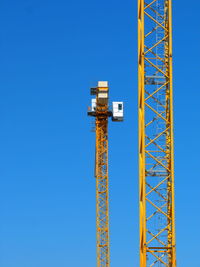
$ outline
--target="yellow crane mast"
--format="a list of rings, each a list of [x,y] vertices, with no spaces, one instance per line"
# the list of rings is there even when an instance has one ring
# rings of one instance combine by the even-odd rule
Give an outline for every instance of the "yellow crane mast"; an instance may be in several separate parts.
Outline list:
[[[92,103],[90,111],[88,113],[89,116],[95,117],[96,143],[95,167],[96,189],[96,214],[97,248],[97,267],[110,267],[110,256],[109,233],[109,202],[108,179],[108,118],[111,117],[113,121],[123,121],[123,102],[113,102],[113,110],[111,111],[109,110],[108,93],[109,93],[108,82],[100,81],[97,88],[91,88],[91,95],[95,95],[97,98],[92,99]]]
[[[138,76],[139,98],[139,182],[140,234],[140,267],[151,267],[155,266],[159,267],[163,266],[172,267],[176,266],[175,220],[174,193],[174,147],[173,124],[173,99],[172,76],[172,13],[171,0],[138,0]]]

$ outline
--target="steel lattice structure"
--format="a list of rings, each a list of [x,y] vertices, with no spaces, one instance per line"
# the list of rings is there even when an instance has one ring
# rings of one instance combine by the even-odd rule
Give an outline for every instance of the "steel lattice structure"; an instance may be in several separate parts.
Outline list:
[[[92,99],[92,104],[87,115],[95,117],[96,146],[95,159],[95,167],[96,189],[96,220],[97,242],[97,267],[110,267],[110,254],[109,231],[109,197],[108,172],[108,118],[112,116],[112,121],[117,122],[123,122],[123,102],[112,102],[112,110],[109,110],[109,99],[108,95],[109,93],[108,82],[104,81],[98,81],[98,87],[94,88],[91,88],[91,95],[95,95],[95,98]]]
[[[140,190],[139,194],[140,208],[140,267],[151,267],[155,266],[160,267],[176,267],[175,228],[174,185],[174,148],[173,125],[173,100],[172,77],[172,27],[171,0],[138,0],[138,62],[139,68],[138,72],[139,98],[139,180]]]
[[[108,120],[107,116],[101,116],[102,112],[108,114],[106,105],[101,108],[97,108],[97,112],[98,114],[96,118],[96,209],[97,215],[96,213],[97,233],[97,267],[106,267],[110,266],[109,247],[109,223],[108,190],[108,128],[107,130],[108,124]]]
[[[108,104],[108,87],[97,87],[97,88],[90,89],[93,90],[92,94],[96,95],[95,110],[88,112],[88,115],[95,117],[96,146],[95,165],[96,191],[96,220],[97,242],[97,267],[110,267],[110,258],[109,235],[109,202],[108,171],[108,119],[113,113],[109,111]]]

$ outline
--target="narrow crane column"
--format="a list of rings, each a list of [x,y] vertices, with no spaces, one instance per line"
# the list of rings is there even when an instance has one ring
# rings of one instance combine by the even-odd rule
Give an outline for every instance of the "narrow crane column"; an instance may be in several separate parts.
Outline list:
[[[89,116],[95,117],[96,139],[95,171],[96,185],[96,220],[97,242],[97,267],[110,267],[110,256],[109,233],[109,201],[108,178],[108,118],[111,117],[113,121],[123,121],[123,102],[113,102],[113,111],[109,111],[108,92],[109,94],[108,82],[98,82],[98,87],[91,89],[91,95],[96,95],[96,99],[92,99],[92,105],[91,109],[88,113]]]

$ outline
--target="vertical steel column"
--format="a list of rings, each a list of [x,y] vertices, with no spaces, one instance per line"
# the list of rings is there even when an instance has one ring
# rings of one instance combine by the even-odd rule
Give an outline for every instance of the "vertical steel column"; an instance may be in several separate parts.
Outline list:
[[[109,89],[107,81],[99,81],[97,87],[91,89],[90,94],[95,96],[91,102],[91,108],[88,109],[88,115],[94,117],[95,117],[96,144],[95,165],[96,191],[96,221],[97,243],[97,267],[110,267],[110,253],[109,230],[109,195],[108,172],[108,118],[111,117],[112,121],[119,122],[123,122],[123,102],[112,102],[112,110],[109,109]]]
[[[175,218],[174,195],[174,147],[173,124],[173,99],[172,76],[172,27],[171,0],[138,0],[138,73],[139,107],[139,182],[140,220],[140,267],[161,266],[176,267],[175,234]]]
[[[140,266],[146,267],[146,246],[143,244],[146,244],[146,205],[145,196],[146,192],[145,185],[145,131],[144,127],[145,123],[145,119],[144,96],[144,0],[138,0],[138,87],[139,89],[138,94],[139,100],[138,98],[139,112],[139,150],[139,198],[140,220]]]
[[[90,116],[95,117],[96,146],[95,149],[95,167],[96,189],[96,219],[97,259],[97,267],[110,267],[110,258],[109,235],[109,201],[108,168],[108,118],[112,116],[112,112],[109,110],[108,99],[109,92],[108,83],[103,81],[98,82],[98,87],[95,88],[91,88],[91,95],[96,95],[95,99],[92,99],[92,109],[89,109],[88,114]]]
[[[97,241],[97,267],[110,267],[109,236],[109,217],[108,196],[108,119],[107,115],[102,117],[102,112],[107,114],[107,105],[103,106],[98,106],[98,98],[97,101],[96,132],[96,209],[97,215],[96,213]]]

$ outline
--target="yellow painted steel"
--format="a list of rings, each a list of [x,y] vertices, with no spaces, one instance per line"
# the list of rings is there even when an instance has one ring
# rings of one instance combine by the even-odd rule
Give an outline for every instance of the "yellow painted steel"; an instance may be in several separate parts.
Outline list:
[[[108,176],[108,118],[111,114],[108,109],[108,97],[102,100],[103,99],[98,98],[98,93],[99,91],[108,93],[108,88],[102,88],[98,87],[96,90],[96,110],[93,114],[89,112],[89,115],[95,116],[96,145],[95,166],[96,188],[96,222],[97,244],[97,267],[110,267],[110,257],[109,234],[109,199]]]
[[[110,263],[109,250],[109,229],[108,196],[108,151],[107,128],[107,119],[102,119],[97,117],[96,122],[96,198],[97,222],[96,220],[97,226],[97,267],[106,267],[110,266],[109,261]]]
[[[140,231],[140,267],[151,267],[155,266],[159,267],[163,266],[172,267],[176,266],[175,220],[174,193],[174,147],[173,124],[173,99],[172,76],[172,13],[171,0],[138,0],[138,59],[139,121],[139,185]]]

